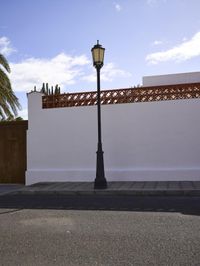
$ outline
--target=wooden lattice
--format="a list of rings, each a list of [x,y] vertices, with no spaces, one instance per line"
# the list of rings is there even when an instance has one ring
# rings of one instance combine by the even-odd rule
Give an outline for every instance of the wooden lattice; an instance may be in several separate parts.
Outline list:
[[[101,91],[101,104],[118,104],[123,103],[146,102],[159,101],[174,100],[187,99],[200,98],[200,83],[192,83],[190,84],[181,84],[160,86],[144,87],[123,89],[113,90],[105,90]],[[67,107],[82,106],[97,105],[97,91],[92,92],[68,93],[57,95],[47,95],[42,97],[43,108],[50,108]]]

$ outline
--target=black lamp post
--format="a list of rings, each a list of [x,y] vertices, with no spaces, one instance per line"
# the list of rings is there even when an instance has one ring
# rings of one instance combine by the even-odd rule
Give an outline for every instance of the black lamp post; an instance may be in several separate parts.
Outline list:
[[[107,188],[107,182],[105,177],[104,166],[103,154],[101,136],[101,109],[100,90],[100,69],[102,68],[104,60],[104,56],[105,48],[102,47],[97,40],[97,44],[91,49],[93,60],[93,64],[97,71],[97,111],[98,117],[97,115],[98,121],[98,148],[97,153],[96,172],[96,178],[94,184],[94,188],[97,189],[103,189]]]

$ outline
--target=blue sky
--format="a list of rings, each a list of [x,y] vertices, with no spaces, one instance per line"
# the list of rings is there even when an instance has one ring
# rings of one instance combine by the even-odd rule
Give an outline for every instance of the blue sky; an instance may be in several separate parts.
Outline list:
[[[44,81],[52,85],[60,84],[62,92],[70,92],[96,90],[96,76],[91,60],[91,49],[98,38],[105,49],[105,63],[101,73],[101,89],[107,89],[129,87],[142,83],[142,76],[196,71],[200,71],[200,0],[120,0],[116,1],[106,0],[0,0],[1,17],[0,22],[0,52],[6,56],[10,64],[12,72],[10,77],[12,82],[13,89],[18,97],[23,109],[19,114],[25,118],[27,117],[27,100],[26,93],[32,90],[35,84],[39,89]]]

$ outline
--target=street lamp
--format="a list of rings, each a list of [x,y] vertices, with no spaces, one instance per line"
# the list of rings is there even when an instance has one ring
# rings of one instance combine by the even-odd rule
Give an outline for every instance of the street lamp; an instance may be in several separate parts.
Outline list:
[[[97,189],[103,189],[107,188],[107,182],[105,177],[104,166],[103,154],[101,136],[101,109],[100,90],[100,70],[103,65],[105,48],[104,48],[100,45],[98,40],[97,39],[97,44],[91,49],[93,60],[93,66],[96,68],[97,72],[97,108],[98,128],[98,148],[97,152],[96,171],[96,178],[94,184],[94,188]]]

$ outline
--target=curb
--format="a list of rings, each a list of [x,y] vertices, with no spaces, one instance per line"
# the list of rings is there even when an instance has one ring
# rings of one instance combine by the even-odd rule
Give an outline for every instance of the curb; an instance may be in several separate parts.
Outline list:
[[[1,195],[1,196],[10,195],[58,195],[66,195],[72,196],[72,195],[76,196],[87,195],[91,195],[112,196],[126,196],[124,195],[133,196],[200,196],[200,190],[83,190],[79,191],[75,190],[27,190],[19,190],[17,191],[13,191],[7,192]]]

